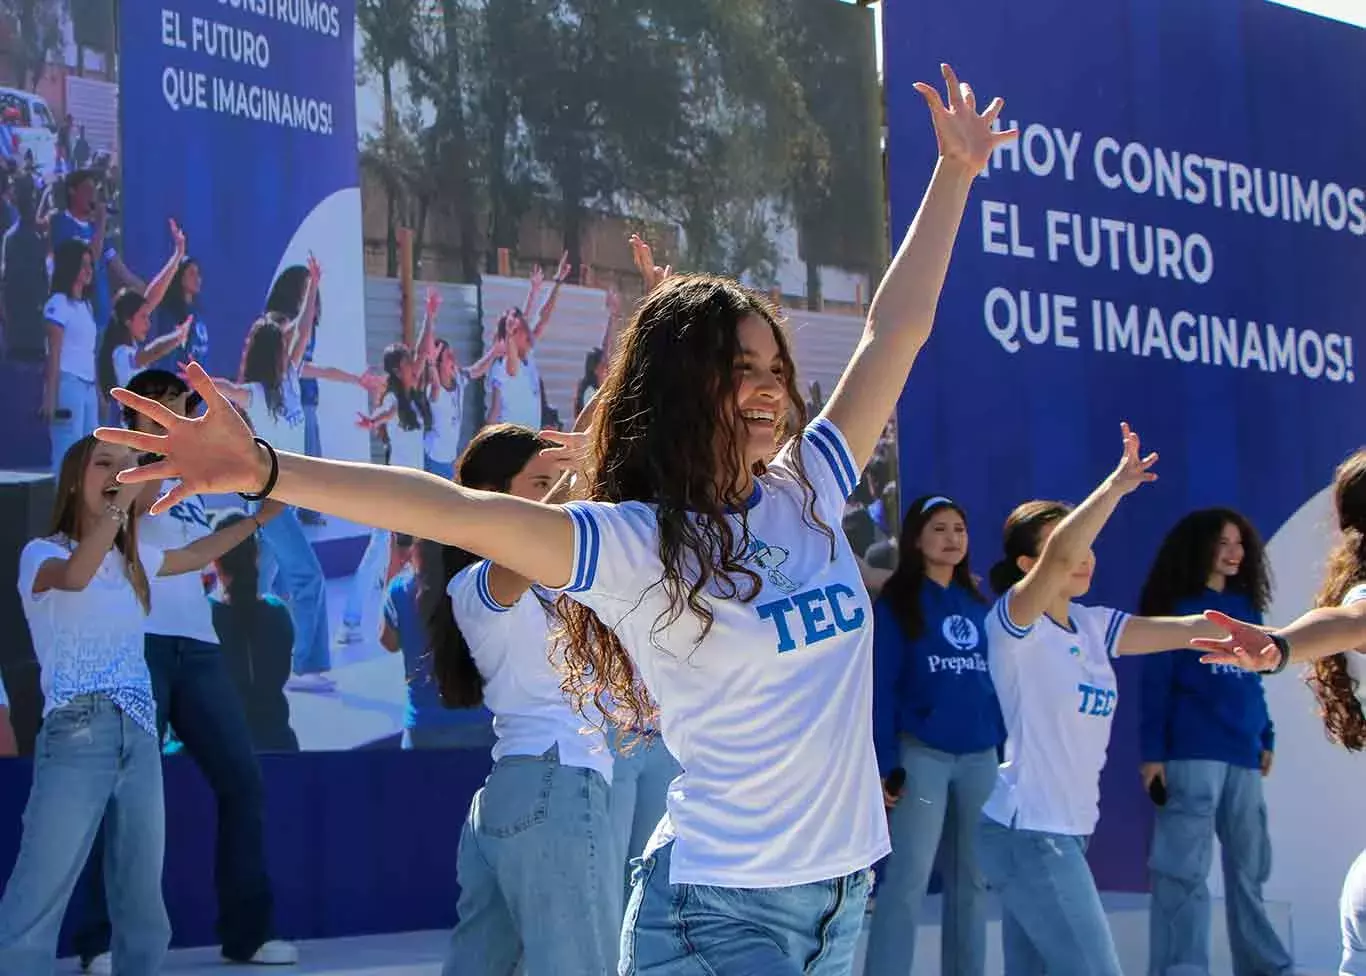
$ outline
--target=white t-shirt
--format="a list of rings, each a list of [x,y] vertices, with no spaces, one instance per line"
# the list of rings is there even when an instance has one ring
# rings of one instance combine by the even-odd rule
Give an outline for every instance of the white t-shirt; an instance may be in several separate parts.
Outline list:
[[[60,371],[93,383],[96,379],[96,351],[98,331],[89,302],[74,300],[63,294],[54,294],[49,297],[43,312],[45,320],[61,327],[64,333],[61,352]]]
[[[63,539],[30,540],[19,556],[18,588],[40,670],[40,686],[45,699],[44,716],[85,694],[107,694],[149,732],[155,728],[155,713],[144,647],[146,616],[126,575],[123,555],[112,548],[84,591],[49,590],[35,595],[33,589],[39,569],[51,558],[69,558],[73,550]],[[149,578],[155,575],[162,563],[162,552],[145,543],[139,545],[141,561]]]
[[[542,403],[539,373],[533,352],[529,352],[526,359],[520,363],[516,376],[508,373],[506,358],[497,359],[488,374],[492,388],[499,392],[501,407],[499,422],[522,425],[536,431],[542,429]]]
[[[713,628],[698,644],[702,624],[689,612],[663,629],[658,621],[669,605],[661,587],[658,522],[654,507],[641,502],[569,504],[576,540],[576,573],[564,590],[594,611],[620,637],[658,708],[662,738],[684,770],[668,791],[668,811],[647,848],[652,851],[673,839],[670,882],[756,888],[790,886],[837,878],[868,868],[891,850],[872,737],[872,610],[856,559],[839,526],[844,504],[859,476],[841,432],[821,418],[781,450],[757,484],[747,507],[747,565],[760,575],[761,589],[752,601],[710,595]],[[804,520],[804,496],[794,471],[797,450],[816,494],[816,513],[833,532],[834,542]],[[739,537],[743,520],[738,513],[729,517]]]
[[[425,470],[425,430],[420,426],[410,430],[403,429],[399,416],[397,412],[386,423],[390,446],[389,465]],[[396,395],[392,392],[386,394],[380,404],[379,412],[397,411],[398,403]]]
[[[256,434],[267,441],[278,450],[301,454],[305,453],[305,420],[301,400],[298,370],[292,367],[286,373],[281,386],[282,404],[278,413],[271,413],[264,384],[253,382],[244,385],[251,395],[246,407],[246,412]]]
[[[1075,836],[1091,836],[1099,817],[1099,780],[1106,758],[1117,697],[1117,684],[1111,661],[1129,615],[1120,611],[1071,603],[1069,630],[1044,615],[1028,628],[1019,628],[1006,613],[1009,592],[989,610],[986,621],[989,667],[1007,729],[1004,761],[983,813],[1000,824],[1028,830]]]
[[[1366,710],[1366,653],[1357,650],[1344,656],[1348,673],[1356,682],[1356,694],[1364,713]],[[1349,590],[1342,600],[1340,606],[1346,606],[1366,600],[1366,584],[1358,584]]]
[[[168,577],[150,577],[151,606],[146,625],[147,633],[164,636],[189,638],[215,645],[219,643],[213,623],[211,605],[206,595],[201,573],[186,573]],[[138,529],[140,541],[164,551],[171,551],[185,547],[209,535],[213,531],[210,518],[201,496],[193,496],[174,505],[171,510],[157,516],[144,516],[139,520]]]
[[[432,429],[426,433],[426,454],[434,461],[445,464],[453,463],[460,454],[463,429],[463,408],[468,379],[461,369],[455,372],[455,386],[450,391],[438,385],[432,404],[433,418]]]
[[[539,756],[557,744],[562,765],[596,770],[611,784],[613,759],[602,730],[594,729],[571,708],[561,689],[561,677],[549,660],[550,619],[535,589],[527,591],[511,608],[499,605],[489,592],[487,580],[490,564],[485,560],[467,568],[453,578],[447,589],[456,621],[484,680],[484,705],[494,714],[493,727],[497,740],[491,752],[495,760],[508,756]]]
[[[117,347],[112,351],[112,361],[117,385],[126,388],[132,377],[141,371],[136,363],[137,347],[130,344]]]

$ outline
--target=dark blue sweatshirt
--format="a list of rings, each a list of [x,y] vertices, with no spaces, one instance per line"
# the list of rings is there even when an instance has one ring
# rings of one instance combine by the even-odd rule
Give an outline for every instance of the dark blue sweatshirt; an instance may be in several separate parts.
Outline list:
[[[874,736],[879,768],[884,777],[900,764],[898,736],[906,733],[935,749],[959,755],[994,749],[1005,740],[1004,724],[988,669],[984,620],[989,608],[956,583],[946,588],[925,579],[919,593],[925,626],[919,639],[909,641],[885,597],[874,604]]]
[[[1259,768],[1261,752],[1274,750],[1274,728],[1268,712],[1260,675],[1231,666],[1203,664],[1197,650],[1175,650],[1146,656],[1143,661],[1140,731],[1141,759],[1146,762],[1195,759],[1214,760],[1246,768]],[[1197,614],[1212,608],[1244,621],[1260,623],[1262,617],[1245,594],[1207,590],[1199,596],[1179,602],[1173,611],[1177,615]]]

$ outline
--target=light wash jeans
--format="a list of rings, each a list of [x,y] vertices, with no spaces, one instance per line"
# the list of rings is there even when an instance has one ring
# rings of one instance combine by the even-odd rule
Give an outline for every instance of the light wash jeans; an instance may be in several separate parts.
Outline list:
[[[95,383],[83,380],[65,372],[59,372],[55,413],[68,412],[68,416],[59,417],[55,415],[49,428],[52,452],[52,469],[54,476],[59,476],[63,458],[71,446],[93,431],[100,424],[98,395]]]
[[[331,664],[325,581],[320,562],[300,523],[296,508],[289,507],[262,527],[259,533],[274,560],[280,586],[288,603],[294,625],[293,672],[298,675],[329,671]],[[263,566],[262,577],[263,596],[271,591],[270,574]]]
[[[442,976],[511,976],[521,961],[523,976],[603,976],[615,967],[620,919],[611,910],[619,879],[611,854],[609,785],[598,771],[559,764],[557,746],[540,756],[517,756],[500,759],[473,800],[460,838],[457,858],[458,914]]]
[[[608,732],[615,757],[611,790],[611,808],[614,837],[618,846],[617,860],[624,872],[621,899],[616,912],[620,919],[631,894],[632,862],[641,857],[648,841],[665,814],[668,787],[682,770],[657,733],[645,735],[626,733],[630,744],[614,731]]]
[[[1353,863],[1344,882],[1340,898],[1340,917],[1343,951],[1340,976],[1366,976],[1366,850]]]
[[[113,927],[112,951],[114,971],[122,976],[156,976],[164,962],[171,934],[161,889],[165,833],[161,757],[157,739],[126,717],[108,697],[83,695],[45,717],[35,748],[34,780],[23,818],[24,829],[18,856],[0,903],[0,973],[42,976],[54,973],[59,932],[64,913],[102,821],[106,832],[104,856],[108,904]]]
[[[367,602],[378,608],[382,599],[383,589],[391,551],[391,533],[384,529],[371,528],[368,543],[349,587],[343,615],[344,626],[359,628],[364,624]]]
[[[911,737],[901,737],[900,761],[907,774],[904,790],[889,819],[893,851],[877,888],[865,970],[866,976],[906,976],[913,963],[920,910],[938,854],[944,888],[941,971],[952,976],[983,976],[985,971],[986,915],[986,889],[978,863],[976,841],[981,811],[995,783],[998,767],[997,750],[959,755],[938,751]]]
[[[1266,914],[1261,890],[1271,872],[1271,847],[1260,771],[1207,760],[1178,760],[1165,763],[1168,802],[1157,810],[1150,859],[1152,897],[1150,913],[1150,976],[1202,976],[1210,971],[1211,901],[1206,881],[1211,868],[1214,837],[1220,839],[1226,914],[1234,976],[1285,976],[1294,972],[1294,964]]]
[[[668,883],[672,841],[641,860],[622,932],[619,976],[848,976],[852,969],[865,914],[871,871],[864,870],[839,878],[797,886],[755,889]]]
[[[305,441],[305,456],[319,458],[323,457],[317,404],[303,405]],[[318,513],[300,509],[299,514],[302,522],[315,524],[320,520]]]
[[[1002,939],[1006,976],[1123,976],[1107,918],[1085,855],[1089,838],[1040,832],[1006,827],[984,816],[979,823],[979,848],[982,871],[990,887],[998,893],[1002,907]]]

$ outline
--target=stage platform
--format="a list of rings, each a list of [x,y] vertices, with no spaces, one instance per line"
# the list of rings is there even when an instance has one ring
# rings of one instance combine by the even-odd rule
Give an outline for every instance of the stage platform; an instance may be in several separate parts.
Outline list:
[[[438,976],[449,933],[438,931],[374,936],[304,943],[300,945],[301,959],[299,967],[274,969],[225,966],[214,950],[200,949],[173,952],[163,976],[191,976],[206,973],[278,973],[305,976]],[[1109,894],[1103,896],[1125,973],[1138,976],[1146,972],[1148,911],[1147,895]],[[928,898],[912,976],[939,976],[939,898]],[[1215,901],[1211,976],[1232,976],[1221,902]],[[988,973],[995,976],[1003,971],[1000,947],[999,920],[993,919],[988,930]],[[1287,905],[1271,905],[1273,921],[1284,940],[1293,946],[1293,934]],[[63,974],[80,972],[73,960],[58,968]],[[1301,976],[1333,976],[1327,972],[1302,971]],[[862,948],[854,974],[862,973]]]

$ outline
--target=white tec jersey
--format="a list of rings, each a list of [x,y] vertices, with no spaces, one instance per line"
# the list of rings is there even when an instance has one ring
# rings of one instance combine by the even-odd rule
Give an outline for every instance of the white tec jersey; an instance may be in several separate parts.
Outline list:
[[[1099,780],[1106,758],[1117,697],[1117,683],[1111,662],[1128,616],[1117,610],[1071,604],[1067,627],[1044,615],[1027,628],[1018,627],[1008,616],[1009,592],[993,606],[986,619],[990,671],[1007,729],[1004,761],[983,813],[1000,824],[1029,830],[1075,836],[1090,836],[1099,818]]]
[[[576,535],[576,571],[565,591],[594,611],[621,639],[658,707],[663,740],[684,769],[669,791],[667,813],[648,849],[674,841],[670,882],[737,887],[779,887],[837,878],[867,868],[890,851],[872,735],[872,612],[857,562],[840,528],[844,505],[859,475],[841,432],[820,418],[782,450],[757,483],[745,511],[730,516],[738,541],[748,526],[746,565],[760,576],[761,589],[751,601],[709,595],[714,625],[699,644],[701,625],[691,613],[661,629],[668,602],[660,586],[659,533],[655,509],[644,502],[569,504]],[[806,522],[798,464],[814,486],[817,514],[834,536]]]

